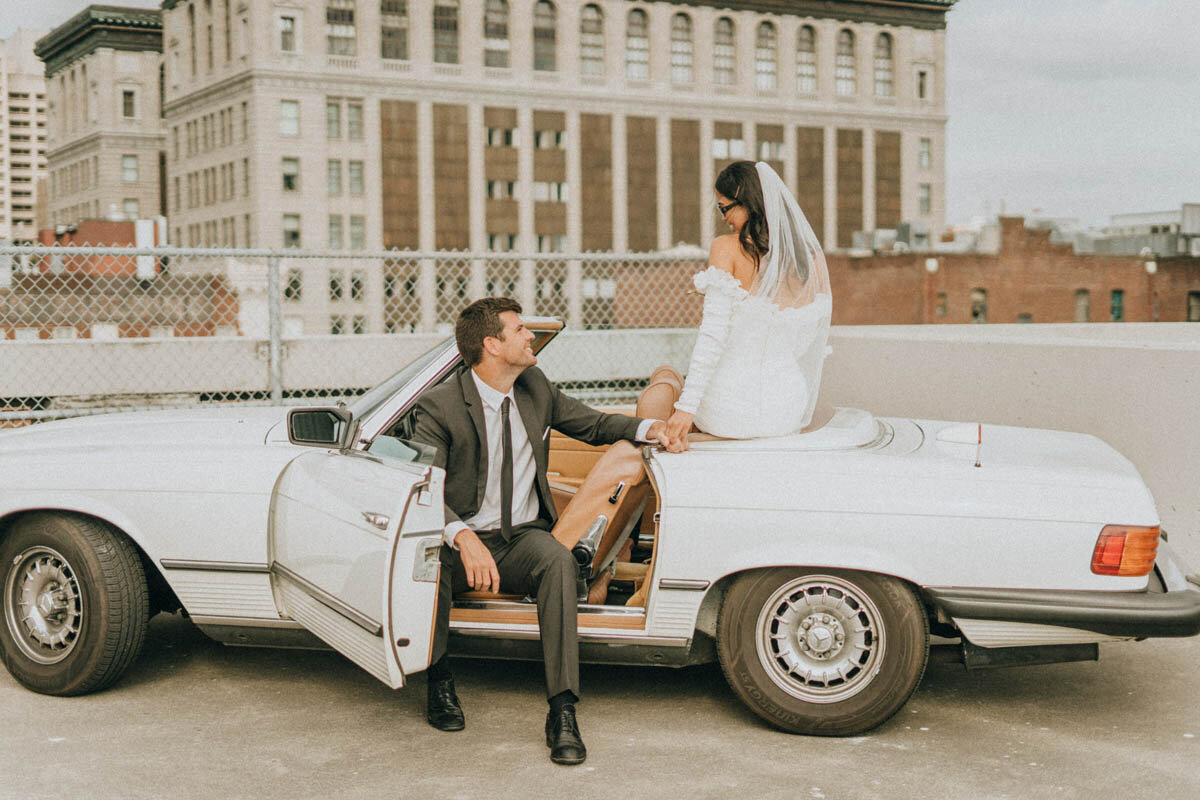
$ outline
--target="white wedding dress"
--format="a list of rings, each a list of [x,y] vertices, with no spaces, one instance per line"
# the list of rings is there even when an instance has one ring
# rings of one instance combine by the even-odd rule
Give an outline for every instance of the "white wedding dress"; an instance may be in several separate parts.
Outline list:
[[[820,243],[797,203],[775,171],[763,161],[754,165],[762,192],[763,212],[769,234],[769,246],[759,261],[751,289],[747,292],[733,275],[711,265],[694,277],[695,287],[704,294],[703,316],[686,379],[675,409],[694,414],[693,422],[703,432],[726,438],[748,438],[780,436],[798,432],[810,423],[816,403],[832,314],[832,303],[827,264]]]
[[[725,438],[747,438],[779,436],[797,432],[810,422],[816,402],[822,366],[826,353],[832,306],[829,294],[819,294],[806,306],[781,308],[762,297],[749,294],[733,275],[711,266],[694,276],[695,287],[704,294],[703,318],[683,391],[674,407],[695,415],[694,422],[701,431]]]

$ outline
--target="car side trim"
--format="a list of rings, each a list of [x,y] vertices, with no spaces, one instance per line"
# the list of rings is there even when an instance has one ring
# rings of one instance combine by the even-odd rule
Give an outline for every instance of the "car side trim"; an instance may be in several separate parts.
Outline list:
[[[290,581],[306,594],[331,610],[343,616],[374,636],[382,637],[383,633],[382,623],[376,621],[367,615],[348,605],[329,593],[278,563],[271,565],[272,572]]]
[[[1115,592],[1083,590],[1019,590],[927,587],[925,590],[935,607],[950,617],[1061,626],[1085,630],[1116,637],[1186,637],[1200,634],[1200,588],[1165,592]]]
[[[160,559],[160,564],[164,569],[256,573],[270,573],[270,566],[264,563],[196,560],[179,559]]]
[[[658,581],[658,588],[665,589],[691,591],[705,591],[711,583],[707,580],[679,579],[663,578]]]

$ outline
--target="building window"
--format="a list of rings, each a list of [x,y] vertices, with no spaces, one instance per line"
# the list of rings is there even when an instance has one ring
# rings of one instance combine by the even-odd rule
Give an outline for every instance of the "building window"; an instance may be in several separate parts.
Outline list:
[[[282,218],[282,231],[283,247],[292,249],[301,248],[300,216],[298,214],[284,214]]]
[[[506,0],[487,0],[484,15],[484,63],[485,67],[506,68],[510,66],[510,47],[508,27],[509,10]]]
[[[343,190],[342,175],[342,164],[340,160],[332,159],[327,161],[327,194],[330,196],[340,196]]]
[[[892,37],[887,33],[880,33],[876,40],[874,56],[874,92],[876,97],[893,97],[893,58]]]
[[[515,129],[488,127],[486,134],[486,144],[490,147],[516,147],[519,141],[519,130]]]
[[[344,248],[343,225],[343,217],[340,215],[330,215],[328,219],[328,248],[331,250],[340,250]],[[330,299],[338,299],[333,294],[333,278],[331,272],[331,295]],[[340,281],[339,283],[339,293],[340,291]]]
[[[925,70],[918,70],[917,75],[916,88],[917,98],[923,100],[927,99],[929,88],[928,72]]]
[[[936,298],[936,305],[935,310],[936,316],[943,317],[947,315],[947,293],[937,293]]]
[[[280,107],[279,130],[280,135],[291,136],[295,136],[299,135],[299,116],[300,112],[299,101],[295,100],[280,100]]]
[[[784,160],[784,143],[781,141],[758,140],[758,160],[767,161],[774,161],[778,162]]]
[[[122,209],[126,219],[135,220],[139,218],[139,200],[135,198],[127,198],[123,200]]]
[[[549,182],[539,181],[533,183],[533,197],[535,201],[546,202],[568,202],[568,190],[566,182]]]
[[[918,184],[918,214],[927,215],[931,213],[932,204],[931,189],[931,184],[926,183]]]
[[[1200,322],[1200,292],[1193,291],[1188,293],[1187,300],[1187,322]]]
[[[556,10],[553,3],[548,0],[538,0],[534,10],[533,43],[534,47],[533,66],[534,71],[553,71],[557,70],[556,61]]]
[[[733,85],[736,80],[736,58],[735,29],[732,20],[726,17],[717,18],[714,28],[713,63],[713,82],[720,85]]]
[[[356,160],[352,160],[348,162],[348,190],[350,195],[356,196],[360,196],[364,194],[364,162]]]
[[[301,299],[302,295],[302,274],[300,270],[296,269],[289,269],[286,274],[283,290],[283,296],[285,300],[292,301],[297,301]]]
[[[139,179],[139,172],[138,157],[135,155],[123,155],[121,160],[122,176],[122,182],[127,183],[136,183]]]
[[[755,61],[755,84],[757,89],[764,90],[772,90],[777,88],[777,39],[775,25],[765,21],[759,24],[756,34]]]
[[[488,250],[495,252],[511,252],[515,247],[517,238],[515,234],[507,233],[492,233],[487,235]]]
[[[458,23],[458,0],[435,0],[433,12],[434,58],[435,63],[455,64],[459,63]]]
[[[337,56],[356,56],[355,0],[326,0],[326,20],[327,54]]]
[[[284,157],[282,160],[282,189],[286,192],[292,192],[299,191],[300,187],[300,178],[299,159],[294,157]]]
[[[672,18],[671,41],[671,79],[674,84],[691,84],[694,80],[693,62],[694,58],[694,45],[691,19],[687,14],[677,13]]]
[[[332,139],[337,139],[341,138],[341,101],[337,99],[328,99],[326,106],[326,116],[327,138]]]
[[[344,273],[340,270],[329,270],[329,301],[339,301],[343,299],[344,295]]]
[[[1076,290],[1075,297],[1075,303],[1074,322],[1090,322],[1090,292],[1085,289]]]
[[[1121,322],[1125,320],[1124,307],[1124,290],[1112,290],[1111,295],[1111,318],[1113,322]]]
[[[277,20],[277,25],[279,40],[279,49],[283,52],[296,52],[296,19],[292,16],[280,16]]]
[[[857,93],[856,80],[855,49],[853,32],[844,28],[838,35],[835,65],[835,85],[836,93],[841,96],[853,96]]]
[[[250,168],[249,159],[245,158],[242,163],[243,169],[243,197],[250,197]]]
[[[133,90],[122,90],[122,117],[128,119],[137,117],[136,108],[136,92]]]
[[[408,60],[407,39],[408,20],[406,0],[381,0],[380,8],[381,20],[381,58],[387,60]]]
[[[648,16],[643,10],[635,9],[629,12],[627,19],[626,44],[626,77],[635,80],[644,80],[649,78],[649,27]]]
[[[745,144],[744,139],[740,138],[729,139],[727,138],[712,138],[712,157],[716,159],[723,159],[732,158],[739,159],[745,157]]]
[[[486,182],[486,195],[488,199],[498,200],[511,199],[515,199],[517,195],[517,189],[518,183],[514,181],[490,180]]]
[[[354,315],[352,318],[352,333],[356,335],[366,334],[367,321],[365,316],[361,315]]]
[[[1016,322],[1020,324],[1029,324],[1033,322],[1033,314],[1029,312],[1017,313]]]
[[[340,335],[344,333],[344,316],[340,315],[331,315],[329,331],[331,335]]]
[[[350,140],[363,140],[363,105],[362,101],[349,101],[346,108],[347,126],[347,138]]]
[[[599,7],[593,3],[582,8],[580,28],[580,72],[584,75],[600,76],[605,73],[604,64],[605,52],[603,22],[603,15]]]
[[[189,43],[190,73],[193,78],[196,76],[197,68],[196,64],[197,58],[196,33],[195,5],[188,5],[188,31]]]
[[[350,250],[361,250],[366,247],[365,236],[365,217],[358,215],[351,215],[349,221],[349,236]],[[362,300],[363,282],[362,272],[353,272],[351,280],[351,300]]]
[[[971,314],[973,323],[987,323],[987,293],[985,289],[979,288],[971,290]]]
[[[536,149],[564,149],[566,144],[566,135],[565,131],[557,130],[537,130],[534,135],[534,145]]]
[[[815,42],[815,32],[813,26],[805,25],[799,29],[797,39],[796,74],[796,87],[798,92],[805,93],[815,93],[817,89],[817,66]]]
[[[930,138],[920,138],[918,149],[918,165],[924,169],[930,169],[932,162],[932,142]]]

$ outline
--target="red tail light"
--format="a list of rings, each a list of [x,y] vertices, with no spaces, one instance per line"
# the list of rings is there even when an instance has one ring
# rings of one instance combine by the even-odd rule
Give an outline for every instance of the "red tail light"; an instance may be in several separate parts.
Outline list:
[[[1091,569],[1094,574],[1136,577],[1147,575],[1154,566],[1160,530],[1159,526],[1146,527],[1119,525],[1107,525],[1102,530],[1097,540],[1092,556]]]

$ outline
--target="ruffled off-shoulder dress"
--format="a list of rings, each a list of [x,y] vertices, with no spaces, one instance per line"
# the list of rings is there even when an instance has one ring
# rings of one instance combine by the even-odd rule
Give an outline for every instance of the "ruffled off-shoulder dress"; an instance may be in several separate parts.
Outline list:
[[[811,420],[825,357],[832,310],[830,294],[817,294],[813,302],[797,308],[780,308],[768,300],[748,293],[734,276],[711,265],[693,277],[695,288],[704,294],[703,317],[682,392],[674,408],[694,414],[694,423],[701,431],[725,438],[751,438],[787,435],[802,430]]]

